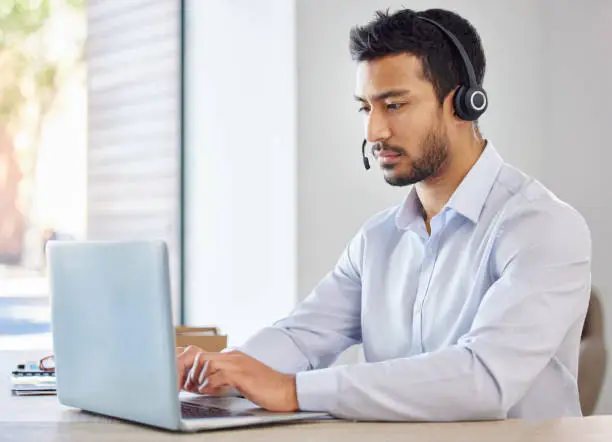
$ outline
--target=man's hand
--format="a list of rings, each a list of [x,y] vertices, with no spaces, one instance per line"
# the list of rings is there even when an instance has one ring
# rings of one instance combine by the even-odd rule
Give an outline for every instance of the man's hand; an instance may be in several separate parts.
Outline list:
[[[191,346],[183,350],[178,356],[179,388],[183,387],[186,391],[197,392],[203,394],[218,395],[233,387],[249,400],[270,411],[289,412],[297,411],[299,408],[296,389],[295,376],[280,373],[260,362],[240,352],[216,353],[206,352],[196,347]]]
[[[201,370],[204,366],[204,362],[201,358],[202,354],[209,353],[196,346],[190,346],[186,347],[177,347],[176,351],[178,374],[178,388],[193,393],[198,393],[198,388],[203,381],[198,377],[203,376]],[[209,389],[206,394],[218,396],[223,395],[229,388],[229,386],[220,386],[215,390]]]

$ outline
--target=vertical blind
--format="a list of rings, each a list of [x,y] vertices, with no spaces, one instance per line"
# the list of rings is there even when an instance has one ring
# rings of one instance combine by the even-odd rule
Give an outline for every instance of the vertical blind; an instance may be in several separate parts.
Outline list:
[[[120,240],[161,239],[166,241],[169,247],[174,319],[178,321],[180,312],[179,280],[181,261],[181,206],[181,116],[181,0],[87,0],[88,37],[86,47],[86,56],[88,71],[88,235],[90,239]]]

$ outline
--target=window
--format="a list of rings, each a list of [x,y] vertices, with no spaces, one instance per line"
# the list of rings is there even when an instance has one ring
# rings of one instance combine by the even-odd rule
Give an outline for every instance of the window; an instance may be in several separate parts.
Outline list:
[[[43,251],[46,240],[79,237],[85,234],[86,136],[85,108],[86,104],[85,69],[82,57],[85,39],[85,12],[83,0],[34,1],[14,0],[0,2],[0,138],[0,348],[44,348],[50,346],[49,304]]]
[[[45,244],[51,240],[98,239],[163,239],[169,243],[175,320],[180,316],[181,141],[181,0],[11,0],[0,2],[0,114],[0,349],[46,349],[51,347],[49,302],[44,255]]]

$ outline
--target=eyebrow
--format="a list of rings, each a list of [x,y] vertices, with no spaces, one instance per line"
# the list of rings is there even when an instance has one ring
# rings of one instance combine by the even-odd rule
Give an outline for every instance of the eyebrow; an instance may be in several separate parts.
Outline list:
[[[373,101],[380,101],[384,100],[388,98],[400,97],[401,96],[407,95],[411,92],[406,89],[393,89],[391,90],[385,91],[374,96],[372,98]],[[362,102],[366,102],[366,99],[357,95],[354,95],[355,100]]]

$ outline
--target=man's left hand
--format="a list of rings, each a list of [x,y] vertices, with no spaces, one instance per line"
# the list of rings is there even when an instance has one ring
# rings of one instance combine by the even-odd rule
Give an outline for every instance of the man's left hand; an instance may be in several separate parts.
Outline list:
[[[188,385],[190,389],[196,390],[202,394],[214,394],[220,390],[233,387],[246,398],[258,405],[270,411],[287,412],[293,412],[299,409],[297,397],[295,376],[278,372],[241,352],[236,351],[224,353],[212,353],[202,352],[196,355],[197,366],[193,367],[193,379],[202,381],[198,386]]]

